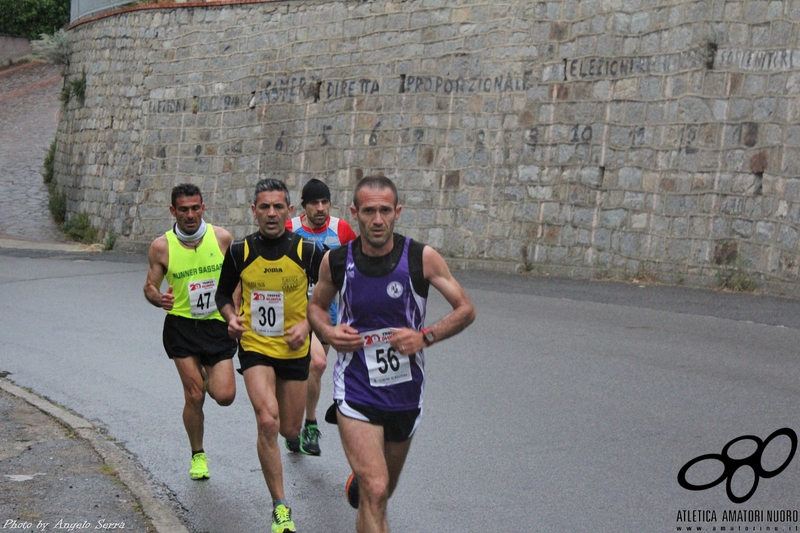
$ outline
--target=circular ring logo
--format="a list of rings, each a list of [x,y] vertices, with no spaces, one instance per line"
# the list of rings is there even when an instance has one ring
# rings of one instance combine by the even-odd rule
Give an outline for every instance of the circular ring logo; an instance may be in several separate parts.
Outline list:
[[[678,482],[685,490],[700,491],[714,487],[727,478],[726,489],[727,495],[731,502],[738,504],[746,502],[756,491],[760,478],[768,479],[778,475],[789,465],[797,449],[798,441],[796,433],[791,428],[784,428],[774,431],[764,442],[757,436],[747,435],[736,438],[727,443],[720,454],[705,454],[691,460],[682,467],[678,474]],[[787,436],[791,442],[791,450],[782,464],[774,470],[765,470],[762,465],[762,455],[772,440],[781,435]],[[686,479],[687,472],[695,465],[705,460],[718,460],[723,464],[724,470],[718,478],[708,483],[697,485],[689,483]],[[743,496],[738,496],[733,493],[732,486],[732,480],[736,472],[741,466],[748,466],[754,471],[754,478],[752,488]],[[734,459],[727,453],[735,443],[747,440],[755,442],[757,446],[756,451],[749,456],[741,459]]]
[[[400,283],[396,281],[391,281],[393,282],[389,283],[386,290],[388,295],[393,298],[397,298],[401,296],[403,292],[403,287]]]

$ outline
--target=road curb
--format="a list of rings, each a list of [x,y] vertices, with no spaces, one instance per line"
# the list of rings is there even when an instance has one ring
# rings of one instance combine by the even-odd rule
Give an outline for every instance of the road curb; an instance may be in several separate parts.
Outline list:
[[[75,243],[71,243],[39,242],[10,238],[0,235],[0,248],[23,250],[55,251],[64,252],[95,252],[99,251],[97,246],[87,245]]]
[[[155,497],[148,479],[131,462],[126,454],[115,444],[103,436],[94,425],[81,417],[71,413],[41,397],[26,390],[3,378],[0,381],[0,389],[32,405],[74,431],[78,435],[90,444],[106,464],[113,466],[121,481],[131,492],[139,502],[145,515],[150,521],[156,533],[189,533],[189,531],[170,508]]]

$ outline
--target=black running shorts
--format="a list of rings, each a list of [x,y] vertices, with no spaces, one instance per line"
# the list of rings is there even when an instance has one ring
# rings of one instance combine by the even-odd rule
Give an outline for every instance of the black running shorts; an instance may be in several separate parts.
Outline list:
[[[241,375],[248,369],[255,366],[268,366],[273,368],[277,377],[283,380],[290,381],[306,381],[309,375],[310,357],[310,353],[301,358],[287,359],[283,359],[275,358],[258,353],[240,349],[238,355],[241,367],[237,370]]]
[[[166,314],[162,337],[165,350],[170,359],[194,356],[199,358],[201,363],[206,366],[212,366],[221,360],[232,359],[236,352],[237,346],[236,341],[230,338],[227,331],[227,323],[216,319],[201,320],[191,319],[170,314]]]
[[[383,427],[384,431],[384,440],[390,442],[403,442],[411,438],[415,432],[421,420],[421,409],[417,409],[401,411],[386,411],[367,406],[351,403],[336,399],[334,404],[327,411],[325,417],[326,422],[336,424],[336,414],[337,410],[345,416]]]

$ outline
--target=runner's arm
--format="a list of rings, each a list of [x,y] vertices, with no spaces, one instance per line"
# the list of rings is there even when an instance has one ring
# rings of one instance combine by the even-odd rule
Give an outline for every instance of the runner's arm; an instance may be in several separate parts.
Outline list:
[[[166,274],[168,258],[168,244],[165,237],[161,236],[152,243],[148,253],[148,258],[149,266],[146,278],[146,282],[143,289],[145,298],[155,307],[160,307],[166,310],[171,310],[174,304],[174,297],[172,294],[172,287],[170,287],[166,293],[161,293],[160,288]]]
[[[321,263],[324,255],[324,252],[311,241],[304,241],[304,256],[310,258],[306,267],[306,272],[310,286],[314,284],[318,281]]]
[[[322,256],[321,250],[311,241],[304,240],[303,245],[303,257],[306,259],[305,264],[305,270],[309,285],[316,283],[319,273],[320,264]],[[307,318],[306,318],[286,330],[284,338],[291,349],[295,350],[300,348],[309,336],[310,330],[310,324]]]
[[[453,310],[432,326],[428,328],[434,333],[436,342],[449,338],[459,333],[474,321],[476,314],[473,304],[460,285],[453,277],[446,263],[439,253],[429,246],[425,246],[423,250],[423,271],[425,279],[439,291],[451,306]],[[425,348],[425,344],[422,332],[409,328],[399,328],[393,331],[391,345],[402,354],[406,355],[416,353]]]
[[[435,324],[430,327],[436,337],[437,342],[458,334],[471,324],[476,319],[476,312],[473,304],[458,282],[452,275],[445,261],[437,251],[429,246],[425,246],[423,253],[423,269],[425,278],[440,292],[451,306],[453,310]]]
[[[214,226],[214,228],[219,247],[224,256],[226,255],[229,248],[234,239],[230,232],[218,226]],[[235,312],[238,316],[241,302],[241,284],[237,282],[236,287],[232,295],[232,298],[234,302]]]
[[[308,319],[313,330],[320,339],[324,339],[338,351],[347,352],[353,351],[363,346],[363,341],[357,330],[346,324],[340,324],[332,327],[329,310],[337,291],[337,289],[332,280],[329,261],[331,252],[327,252],[323,257],[319,269],[319,278],[314,288],[308,310]]]
[[[241,300],[237,290],[240,285],[240,280],[239,273],[234,256],[236,250],[234,246],[230,246],[226,252],[222,267],[220,274],[219,284],[216,293],[215,300],[220,313],[228,324],[228,333],[231,338],[241,338],[241,334],[246,330],[243,325],[243,319],[238,316],[238,311],[237,300]]]

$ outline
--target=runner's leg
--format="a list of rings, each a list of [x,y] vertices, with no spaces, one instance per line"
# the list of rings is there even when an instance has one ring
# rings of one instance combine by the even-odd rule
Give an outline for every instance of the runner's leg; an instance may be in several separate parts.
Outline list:
[[[321,389],[321,380],[327,365],[327,356],[328,346],[321,344],[316,334],[312,334],[311,343],[311,359],[307,389],[306,404],[306,418],[310,420],[316,420],[316,410],[320,395]]]
[[[233,403],[235,397],[236,389],[233,359],[224,359],[213,365],[204,365],[208,378],[208,394],[221,406],[227,406]]]
[[[305,409],[305,402],[307,395],[307,381],[285,380],[277,378],[276,393],[278,401],[280,416],[280,434],[290,440],[298,437],[302,426]]]
[[[183,421],[190,443],[192,451],[203,450],[204,422],[203,406],[205,397],[203,380],[200,370],[201,366],[197,357],[191,356],[183,358],[173,358],[183,386],[185,401],[183,412]]]
[[[272,500],[285,499],[280,451],[277,440],[283,423],[280,415],[283,410],[279,405],[277,393],[277,379],[273,367],[259,365],[251,367],[244,371],[244,381],[248,395],[255,412],[257,427],[257,450],[262,472]],[[302,416],[301,412],[292,438],[296,438],[299,432]],[[302,399],[299,406],[303,407]]]
[[[338,418],[339,431],[346,456],[358,480],[360,495],[356,526],[357,533],[388,533],[389,529],[386,514],[388,499],[396,486],[410,447],[411,439],[400,443],[385,443],[383,427],[350,418],[339,413]]]

